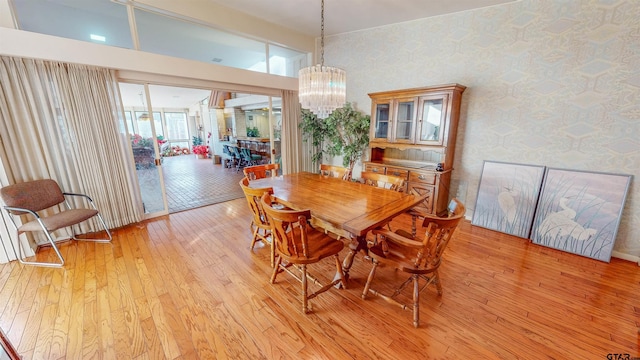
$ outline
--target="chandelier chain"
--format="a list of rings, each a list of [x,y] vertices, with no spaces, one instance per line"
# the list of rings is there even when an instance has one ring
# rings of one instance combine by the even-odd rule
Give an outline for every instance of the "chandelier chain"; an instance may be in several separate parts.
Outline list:
[[[325,65],[324,64],[324,0],[322,0],[321,3],[321,66]]]

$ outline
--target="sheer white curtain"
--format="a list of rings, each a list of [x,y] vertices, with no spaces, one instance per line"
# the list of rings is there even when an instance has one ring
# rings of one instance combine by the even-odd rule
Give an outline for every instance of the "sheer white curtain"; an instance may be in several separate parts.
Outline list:
[[[135,188],[135,180],[127,149],[127,135],[119,133],[119,123],[123,116],[120,100],[118,84],[113,70],[87,66],[2,56],[0,64],[0,179],[3,185],[36,179],[49,178],[56,180],[64,191],[83,193],[92,197],[110,229],[142,220],[142,214],[136,200],[139,195]],[[82,231],[92,231],[100,228],[95,224],[89,223]],[[2,243],[7,247],[6,231],[0,231]],[[10,236],[15,236],[13,229],[9,229]]]
[[[313,168],[311,157],[310,144],[304,141],[300,127],[301,111],[297,92],[293,91],[284,90],[281,95],[282,101],[282,159],[283,173],[286,174],[304,171],[316,172],[319,170]]]

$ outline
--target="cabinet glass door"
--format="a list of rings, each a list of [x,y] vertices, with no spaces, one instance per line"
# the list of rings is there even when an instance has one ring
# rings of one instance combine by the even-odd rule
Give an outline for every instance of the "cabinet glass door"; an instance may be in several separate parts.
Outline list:
[[[419,119],[419,136],[418,143],[425,144],[443,144],[443,135],[445,116],[445,110],[442,105],[447,102],[447,96],[446,96],[432,97],[427,97],[421,98],[421,116]]]
[[[413,99],[412,100],[402,101],[402,100],[397,102],[396,115],[396,125],[395,130],[394,141],[405,142],[413,142],[413,126],[415,119],[415,103]]]
[[[372,135],[372,139],[388,139],[389,129],[390,103],[381,103],[377,104],[376,103],[375,120],[374,118],[375,124],[374,132]]]

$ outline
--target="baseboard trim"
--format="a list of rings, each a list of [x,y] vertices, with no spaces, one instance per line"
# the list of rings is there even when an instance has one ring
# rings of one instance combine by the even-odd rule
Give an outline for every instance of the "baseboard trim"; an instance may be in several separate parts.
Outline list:
[[[612,251],[612,257],[615,257],[621,259],[630,261],[635,262],[640,266],[640,257],[622,253],[616,251]]]

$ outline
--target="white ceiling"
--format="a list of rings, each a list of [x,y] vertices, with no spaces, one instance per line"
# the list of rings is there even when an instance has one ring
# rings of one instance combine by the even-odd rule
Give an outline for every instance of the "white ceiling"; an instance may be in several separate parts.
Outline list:
[[[325,36],[367,29],[392,24],[485,7],[518,1],[520,0],[325,0]],[[311,36],[320,37],[321,0],[208,0],[214,3],[234,9]]]

